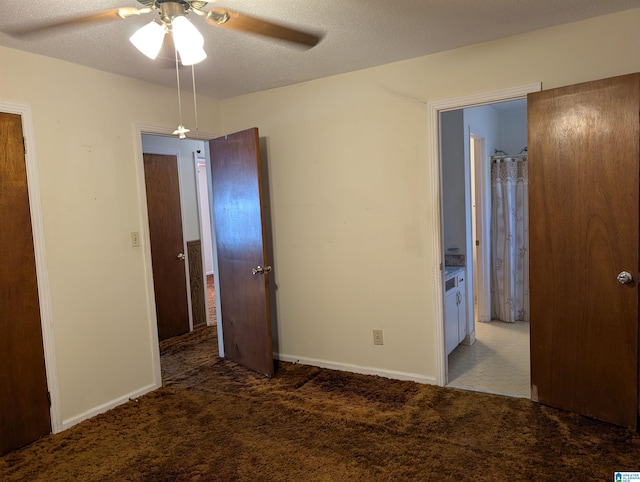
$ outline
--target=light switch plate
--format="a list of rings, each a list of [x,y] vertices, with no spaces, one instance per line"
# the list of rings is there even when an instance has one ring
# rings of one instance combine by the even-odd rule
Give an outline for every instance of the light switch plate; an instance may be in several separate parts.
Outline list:
[[[134,247],[139,247],[140,245],[140,237],[139,232],[131,232],[131,246]]]
[[[373,332],[373,339],[374,345],[383,345],[383,331],[380,329],[374,329]]]

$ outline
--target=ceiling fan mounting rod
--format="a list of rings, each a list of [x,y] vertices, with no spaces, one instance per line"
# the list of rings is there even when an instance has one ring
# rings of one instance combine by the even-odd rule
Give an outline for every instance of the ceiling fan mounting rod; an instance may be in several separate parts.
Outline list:
[[[171,3],[176,4],[180,4],[185,10],[189,10],[191,7],[191,2],[190,2],[186,0],[155,0],[154,5],[157,9],[162,9],[163,4]]]
[[[189,4],[183,1],[163,1],[162,3],[158,0],[160,11],[161,20],[170,22],[173,19],[179,16],[184,16],[190,8]]]

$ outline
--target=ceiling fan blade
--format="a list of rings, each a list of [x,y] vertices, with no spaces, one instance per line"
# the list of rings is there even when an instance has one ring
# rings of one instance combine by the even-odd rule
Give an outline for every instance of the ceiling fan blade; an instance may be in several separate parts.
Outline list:
[[[213,25],[232,30],[252,33],[312,47],[320,43],[321,37],[317,35],[293,29],[227,9],[217,8],[213,8],[207,14],[206,18],[207,22]]]
[[[193,5],[191,5],[190,12],[193,12],[198,15],[206,17],[207,16],[207,12],[202,10],[198,8]]]
[[[50,29],[92,23],[124,19],[133,16],[139,16],[151,12],[153,8],[140,8],[125,7],[121,8],[115,8],[65,20],[38,25],[27,29],[21,28],[13,30],[5,30],[5,33],[11,34],[19,36],[37,33]]]

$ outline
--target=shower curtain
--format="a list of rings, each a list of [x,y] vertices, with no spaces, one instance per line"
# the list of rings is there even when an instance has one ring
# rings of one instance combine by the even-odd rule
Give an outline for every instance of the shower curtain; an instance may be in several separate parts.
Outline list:
[[[508,322],[529,321],[529,262],[528,211],[528,174],[526,157],[501,159],[493,162],[491,168],[492,207],[491,212],[491,292],[492,318]]]

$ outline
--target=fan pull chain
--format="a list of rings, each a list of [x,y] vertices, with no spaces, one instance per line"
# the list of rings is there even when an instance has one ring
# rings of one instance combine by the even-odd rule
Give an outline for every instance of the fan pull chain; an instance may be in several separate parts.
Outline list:
[[[191,65],[192,75],[192,84],[194,100],[194,109],[195,123],[196,141],[200,141],[199,140],[198,119],[197,108],[196,89],[195,78],[194,64]]]
[[[178,54],[177,49],[174,49],[175,57],[176,72],[177,82],[178,102],[179,116],[179,125],[183,125],[182,124],[181,99],[180,86],[179,65],[178,60]]]
[[[185,128],[182,122],[181,98],[180,85],[179,67],[178,60],[178,51],[174,47],[175,54],[176,70],[178,97],[179,121],[179,125],[177,129],[173,133],[173,135],[178,135],[180,139],[186,139],[186,133],[191,131],[189,129]]]

